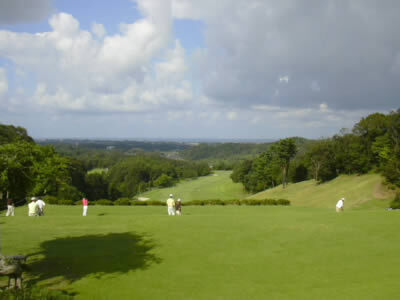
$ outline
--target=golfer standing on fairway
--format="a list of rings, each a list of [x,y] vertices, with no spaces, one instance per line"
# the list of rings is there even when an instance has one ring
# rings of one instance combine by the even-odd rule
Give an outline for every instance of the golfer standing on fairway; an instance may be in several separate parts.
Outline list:
[[[167,200],[168,215],[171,216],[171,215],[174,216],[175,214],[175,200],[173,198],[173,194],[170,194],[168,199]]]
[[[88,200],[87,198],[83,198],[82,200],[83,210],[83,216],[87,216],[88,206],[89,201]]]
[[[345,199],[344,197],[342,198],[337,202],[336,207],[336,212],[340,212],[344,210],[344,203]]]

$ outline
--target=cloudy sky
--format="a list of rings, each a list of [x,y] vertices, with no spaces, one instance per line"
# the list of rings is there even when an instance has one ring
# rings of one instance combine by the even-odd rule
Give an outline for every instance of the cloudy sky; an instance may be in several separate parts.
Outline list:
[[[62,0],[1,0],[0,5],[0,123],[24,126],[33,137],[124,138],[277,138],[292,136],[302,136],[312,138],[331,136],[343,128],[350,128],[362,117],[374,112],[387,112],[400,107],[400,17],[400,1],[390,0],[135,0],[96,1]]]

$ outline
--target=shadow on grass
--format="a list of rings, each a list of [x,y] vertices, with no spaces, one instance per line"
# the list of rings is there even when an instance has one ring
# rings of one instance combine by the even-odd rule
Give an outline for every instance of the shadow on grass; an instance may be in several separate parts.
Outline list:
[[[31,255],[33,256],[40,255],[40,259],[34,262],[29,265],[30,273],[35,277],[30,281],[31,285],[44,280],[56,279],[60,281],[66,281],[70,283],[90,275],[100,278],[106,275],[125,273],[134,270],[145,269],[155,263],[161,263],[160,259],[150,252],[155,246],[153,242],[144,236],[130,233],[112,233],[104,235],[91,235],[76,237],[69,237],[46,241],[40,245],[43,251]]]

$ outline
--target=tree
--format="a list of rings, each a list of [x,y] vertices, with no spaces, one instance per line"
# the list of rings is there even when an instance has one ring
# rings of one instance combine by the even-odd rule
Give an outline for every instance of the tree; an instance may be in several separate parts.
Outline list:
[[[288,173],[290,165],[290,162],[297,152],[297,147],[293,138],[288,138],[286,139],[280,140],[276,147],[275,146],[275,150],[280,161],[282,172],[282,182],[283,188],[285,188],[288,182]]]
[[[57,154],[52,147],[48,146],[44,147],[25,141],[19,141],[0,146],[0,189],[5,195],[8,191],[13,198],[23,198],[28,194],[35,194],[39,195],[48,194],[56,194],[61,185],[70,183],[69,170],[69,160]]]
[[[307,159],[309,164],[314,178],[317,182],[326,181],[332,179],[337,176],[336,172],[336,168],[334,160],[334,150],[332,141],[328,139],[324,140],[321,140],[313,144],[309,150],[306,154]]]
[[[157,178],[154,182],[154,185],[158,187],[167,187],[172,186],[173,182],[173,178],[165,174],[162,174],[161,176]]]

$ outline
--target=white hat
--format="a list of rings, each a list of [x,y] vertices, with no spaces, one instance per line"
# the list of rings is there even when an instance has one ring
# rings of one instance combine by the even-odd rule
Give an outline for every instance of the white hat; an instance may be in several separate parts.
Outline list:
[[[177,201],[181,201],[180,197],[179,199],[178,197]]]
[[[343,200],[345,200],[344,196],[341,200],[345,201]]]
[[[31,201],[35,201],[36,199],[36,197],[31,197]]]
[[[170,194],[169,197],[173,197],[173,194]]]

